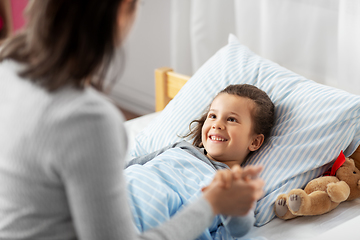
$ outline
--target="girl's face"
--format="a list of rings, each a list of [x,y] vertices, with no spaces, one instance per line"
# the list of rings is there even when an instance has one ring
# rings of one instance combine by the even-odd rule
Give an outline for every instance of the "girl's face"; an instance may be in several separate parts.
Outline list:
[[[224,163],[231,167],[236,164],[241,164],[249,153],[258,149],[262,144],[264,137],[262,134],[255,134],[253,131],[253,123],[251,113],[256,104],[250,99],[225,93],[222,93],[215,98],[211,104],[209,112],[202,128],[202,142],[207,152],[207,155],[210,159]]]

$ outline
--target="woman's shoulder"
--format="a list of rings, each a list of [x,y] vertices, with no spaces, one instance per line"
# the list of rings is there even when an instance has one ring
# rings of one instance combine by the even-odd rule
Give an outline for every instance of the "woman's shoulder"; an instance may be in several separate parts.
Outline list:
[[[80,164],[83,162],[98,161],[95,156],[102,156],[99,158],[109,158],[107,151],[115,154],[119,159],[126,150],[126,132],[122,123],[123,119],[116,107],[99,93],[92,89],[78,90],[70,88],[64,89],[53,94],[52,101],[43,112],[43,117],[37,125],[38,131],[35,131],[40,134],[39,139],[49,151],[59,156],[66,156],[67,161],[51,162],[59,169],[68,169],[67,165]],[[73,154],[77,156],[77,159],[72,159]],[[105,150],[101,149],[106,145]]]
[[[43,120],[55,123],[63,123],[79,125],[85,122],[90,122],[110,127],[116,125],[118,125],[125,120],[117,107],[105,96],[90,87],[88,87],[82,90],[66,87],[54,93],[50,101],[44,110],[44,116],[49,116]]]
[[[54,93],[53,100],[53,104],[58,105],[59,108],[64,108],[68,110],[72,114],[98,114],[113,115],[113,117],[120,118],[121,115],[119,110],[115,106],[107,96],[99,92],[91,87],[87,87],[84,89],[77,89],[70,87],[66,87]]]

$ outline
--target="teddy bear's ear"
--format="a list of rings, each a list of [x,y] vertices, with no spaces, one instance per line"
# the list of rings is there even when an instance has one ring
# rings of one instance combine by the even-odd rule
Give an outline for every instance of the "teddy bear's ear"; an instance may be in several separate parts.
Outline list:
[[[348,161],[349,159],[349,163],[355,167],[355,161],[351,158],[347,158]]]
[[[358,160],[354,159],[355,164],[356,168],[360,170],[360,159],[356,159]]]
[[[343,164],[339,167],[339,169],[342,168],[346,167],[347,168],[351,168],[351,169],[355,168],[355,164],[353,159],[349,158],[345,158],[345,160]]]

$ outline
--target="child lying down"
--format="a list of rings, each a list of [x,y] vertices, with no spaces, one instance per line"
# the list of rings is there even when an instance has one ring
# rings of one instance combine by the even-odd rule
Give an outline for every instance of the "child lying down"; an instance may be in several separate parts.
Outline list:
[[[217,168],[226,168],[223,163],[211,164],[204,154],[187,142],[182,141],[157,156],[152,157],[147,154],[146,158],[136,160],[147,162],[144,165],[136,164],[129,166],[125,171],[128,190],[130,194],[130,203],[137,229],[141,232],[159,225],[163,222],[167,220],[183,207],[200,195],[202,187],[208,186],[215,174]],[[248,215],[243,217],[232,217],[228,219],[224,216],[216,216],[211,227],[210,227],[197,239],[233,239],[232,236],[240,237],[245,234],[253,225],[255,221],[254,214],[251,210]],[[200,154],[204,157],[199,161]]]
[[[267,94],[252,85],[230,85],[218,94],[212,102],[208,111],[198,120],[194,120],[198,125],[188,134],[194,139],[193,144],[183,141],[174,144],[153,153],[132,160],[125,170],[125,174],[131,207],[137,229],[142,232],[160,225],[189,203],[199,197],[202,191],[213,179],[217,170],[230,168],[236,165],[241,165],[246,159],[250,152],[258,150],[270,132],[274,122],[274,107]],[[221,215],[216,216],[211,226],[196,239],[231,239],[243,236],[252,228],[255,221],[254,212],[250,211],[247,215],[239,217],[229,217]]]

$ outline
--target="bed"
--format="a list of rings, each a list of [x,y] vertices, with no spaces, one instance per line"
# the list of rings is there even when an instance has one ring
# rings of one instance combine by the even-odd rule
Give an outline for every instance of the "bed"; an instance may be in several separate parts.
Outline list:
[[[276,108],[276,125],[269,140],[264,144],[263,149],[249,159],[248,164],[263,164],[266,170],[263,177],[269,186],[265,188],[266,195],[259,202],[255,212],[258,220],[257,225],[253,230],[241,239],[340,239],[358,239],[356,228],[360,223],[360,199],[342,203],[334,210],[324,215],[308,217],[300,217],[292,220],[284,221],[274,217],[271,208],[275,197],[279,194],[294,188],[302,187],[310,180],[320,175],[331,166],[339,151],[344,149],[345,155],[350,156],[354,159],[359,169],[360,163],[360,97],[335,88],[322,85],[305,78],[253,53],[245,46],[241,45],[235,37],[230,34],[228,44],[221,49],[204,64],[192,77],[180,74],[167,67],[160,68],[155,70],[156,102],[156,112],[134,119],[130,120],[125,123],[129,138],[129,154],[126,160],[150,152],[175,141],[179,140],[179,136],[188,130],[189,120],[201,114],[208,105],[215,94],[225,86],[232,83],[247,83],[256,85],[268,93]]]

